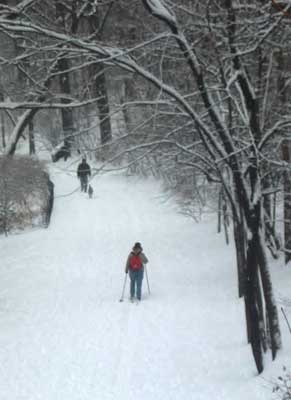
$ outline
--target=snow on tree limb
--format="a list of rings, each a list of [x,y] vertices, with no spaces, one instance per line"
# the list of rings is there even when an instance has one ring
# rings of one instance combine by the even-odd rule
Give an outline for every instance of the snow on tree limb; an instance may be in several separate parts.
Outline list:
[[[261,151],[263,148],[274,135],[284,128],[289,127],[291,126],[291,119],[288,118],[282,121],[278,121],[269,129],[266,132],[259,143],[258,144],[258,149]]]
[[[175,15],[171,12],[170,8],[165,3],[165,1],[161,0],[142,0],[147,10],[154,16],[162,20],[173,27],[176,27],[177,23]]]
[[[7,5],[0,5],[0,15],[6,18],[15,18],[20,14],[22,13],[28,8],[38,1],[39,0],[24,0],[17,4],[18,5],[12,7]]]
[[[8,101],[4,102],[0,102],[0,109],[8,110],[27,109],[58,109],[73,108],[77,108],[84,107],[84,106],[92,104],[100,100],[100,97],[96,98],[95,98],[84,101],[71,101],[67,103],[49,102],[14,102]]]

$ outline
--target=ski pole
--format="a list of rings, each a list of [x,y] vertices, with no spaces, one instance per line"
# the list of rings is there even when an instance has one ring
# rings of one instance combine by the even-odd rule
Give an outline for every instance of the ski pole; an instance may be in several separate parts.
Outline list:
[[[127,279],[127,275],[128,275],[126,272],[123,286],[122,294],[121,297],[119,301],[122,302],[123,302],[125,289]]]
[[[145,271],[147,283],[148,289],[148,293],[150,294],[151,293],[150,290],[149,282],[147,270],[147,269],[145,264]]]
[[[281,307],[281,310],[288,326],[289,330],[290,334],[291,332],[291,328],[289,322],[285,313],[283,307]]]

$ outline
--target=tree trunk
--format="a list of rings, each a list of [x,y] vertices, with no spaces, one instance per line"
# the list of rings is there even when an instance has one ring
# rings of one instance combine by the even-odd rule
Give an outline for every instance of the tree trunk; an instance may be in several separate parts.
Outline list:
[[[277,199],[277,195],[278,194],[274,193],[272,207],[272,228],[275,232],[276,224],[276,213]]]
[[[263,289],[264,296],[270,332],[271,347],[272,351],[272,355],[273,361],[276,356],[277,350],[281,348],[281,335],[280,330],[278,313],[276,305],[273,294],[272,282],[267,260],[265,248],[263,241],[262,231],[257,238],[256,250],[260,272]]]
[[[92,66],[89,70],[89,79],[94,77],[93,86],[93,96],[98,98],[97,102],[99,121],[100,132],[100,136],[101,144],[106,144],[112,140],[112,131],[110,115],[110,109],[107,88],[106,77],[104,69],[104,65],[101,61]],[[89,26],[90,32],[96,36],[96,39],[101,39],[104,25],[105,21],[99,21],[100,17],[96,12],[88,17]]]
[[[244,297],[245,311],[246,323],[246,327],[247,341],[250,345],[251,341],[251,318],[249,309],[249,303],[245,294]]]
[[[284,239],[285,245],[284,243],[285,253],[285,263],[287,264],[291,259],[291,180],[290,173],[286,170],[283,175],[284,207]],[[287,139],[282,142],[282,148],[283,160],[288,163],[290,162],[290,151],[289,147],[291,142]]]
[[[266,352],[268,347],[267,348],[266,333],[266,325],[265,320],[264,303],[263,301],[261,283],[259,278],[259,274],[257,274],[256,291],[256,302],[258,306],[259,318],[259,322],[260,336],[262,345],[264,352]]]
[[[261,366],[262,358],[261,354],[262,348],[265,344],[266,334],[265,330],[266,324],[263,317],[264,312],[262,303],[260,306],[260,299],[257,288],[259,280],[258,273],[259,268],[263,291],[266,310],[267,320],[269,324],[272,355],[273,359],[275,359],[277,351],[281,346],[281,337],[277,309],[274,298],[271,279],[266,254],[263,231],[261,224],[261,205],[258,200],[251,210],[247,210],[246,220],[249,231],[248,235],[250,238],[247,244],[247,303],[249,310],[251,321],[251,343],[259,374],[261,371]],[[259,338],[253,336],[259,334]],[[255,174],[255,167],[252,173]]]
[[[112,135],[110,115],[110,110],[107,91],[106,78],[104,70],[104,65],[101,63],[99,63],[94,66],[95,72],[95,79],[94,84],[95,88],[94,92],[96,97],[98,98],[97,103],[99,114],[100,132],[101,144],[105,144],[112,140]]]
[[[247,203],[241,193],[240,184],[238,180],[235,183],[238,202],[243,212],[243,219],[248,230],[244,235],[248,237],[246,244],[246,289],[245,293],[246,309],[246,315],[249,320],[247,323],[250,335],[250,341],[257,369],[260,374],[263,370],[263,349],[266,343],[266,337],[264,317],[264,307],[261,301],[262,297],[259,292],[259,278],[258,271],[260,272],[267,318],[269,323],[272,354],[273,359],[275,358],[277,351],[281,346],[281,338],[277,310],[273,296],[273,292],[267,260],[262,226],[263,220],[261,213],[262,208],[262,198],[258,198],[260,181],[258,170],[255,160],[251,159],[249,171],[249,175],[251,191],[250,203]]]
[[[227,212],[227,205],[224,198],[223,209],[223,221],[225,236],[227,246],[229,243],[229,237],[228,230],[229,222]]]
[[[32,119],[37,112],[39,110],[36,108],[34,109],[30,109],[24,112],[22,116],[19,119],[12,133],[11,141],[10,141],[9,145],[7,145],[5,153],[7,154],[5,155],[13,156],[16,150],[17,144],[25,129]]]
[[[237,221],[234,217],[233,223],[233,227],[235,244],[237,262],[238,278],[238,293],[240,299],[245,293],[246,266],[246,255],[245,236],[243,224],[241,221]]]
[[[34,131],[34,127],[33,120],[32,120],[30,121],[29,122],[29,153],[30,155],[34,155],[36,151],[35,150],[35,146]]]
[[[257,302],[257,291],[258,271],[258,267],[256,257],[256,236],[254,236],[248,241],[247,248],[247,268],[246,291],[245,295],[247,311],[250,321],[250,341],[255,362],[257,367],[258,373],[262,372],[264,368],[263,363],[263,355],[261,337],[260,329],[260,325],[259,310]]]
[[[70,77],[68,72],[69,66],[69,62],[65,55],[59,58],[55,69],[62,73],[59,77],[59,83],[61,92],[63,96],[61,102],[65,104],[71,101],[66,97],[69,97],[71,93]],[[69,153],[71,146],[73,142],[73,133],[74,129],[73,114],[72,109],[68,108],[61,108],[62,121],[62,125],[64,138],[64,146]],[[64,6],[62,2],[55,0],[56,14],[56,18],[61,22],[64,27],[66,27],[66,15],[67,11]]]
[[[284,237],[285,259],[286,265],[291,259],[291,192],[291,178],[287,168],[283,175],[283,182],[284,204]],[[288,108],[286,108],[287,94],[286,73],[289,74],[289,64],[288,55],[284,53],[282,49],[277,52],[277,65],[278,69],[277,86],[277,90],[279,95],[280,107],[280,112],[284,113],[288,111]],[[282,157],[285,162],[289,164],[290,162],[290,139],[286,139],[282,141],[281,149],[282,147]]]
[[[220,233],[221,231],[221,227],[222,223],[221,225],[222,215],[222,190],[219,191],[218,202],[218,221],[217,232]]]
[[[69,151],[74,140],[73,139],[74,126],[72,109],[68,108],[61,108],[62,121],[62,125],[64,137],[64,145]],[[65,104],[71,101],[65,98],[66,96],[71,94],[71,88],[69,76],[69,73],[63,71],[67,71],[69,68],[69,61],[64,57],[58,60],[58,70],[65,73],[60,74],[59,82],[61,91],[64,96],[61,102]]]
[[[5,112],[1,111],[1,132],[2,146],[4,150],[6,146],[5,129],[5,122],[4,113]]]
[[[279,257],[279,251],[281,247],[280,240],[276,233],[274,226],[274,222],[271,223],[271,222],[268,216],[264,221],[265,223],[265,239],[268,247],[274,259],[278,259]]]
[[[274,222],[275,216],[273,212],[272,205],[272,194],[265,194],[263,198],[264,221],[265,227],[265,240],[268,247],[272,255],[275,259],[279,259],[279,251],[281,247],[280,241],[276,233],[275,228]],[[269,173],[262,181],[264,191],[270,189],[273,185],[272,178]]]

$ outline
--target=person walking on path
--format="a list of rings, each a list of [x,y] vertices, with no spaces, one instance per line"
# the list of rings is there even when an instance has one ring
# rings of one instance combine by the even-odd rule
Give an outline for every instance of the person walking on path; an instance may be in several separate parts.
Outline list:
[[[86,161],[86,158],[83,158],[81,163],[78,166],[77,172],[77,176],[80,180],[81,186],[81,192],[87,192],[88,183],[88,179],[90,175],[91,177],[91,170],[89,165]]]
[[[134,244],[134,245],[127,259],[125,271],[127,274],[129,271],[130,283],[130,298],[132,302],[136,296],[137,300],[141,301],[142,288],[142,284],[144,272],[144,265],[148,263],[148,260],[143,251],[141,244],[138,242]]]

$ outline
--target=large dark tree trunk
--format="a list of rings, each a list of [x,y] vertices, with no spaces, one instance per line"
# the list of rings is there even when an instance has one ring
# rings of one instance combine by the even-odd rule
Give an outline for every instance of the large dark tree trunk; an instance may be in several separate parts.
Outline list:
[[[281,344],[281,340],[278,316],[275,302],[273,296],[272,284],[268,266],[265,247],[263,229],[264,220],[262,217],[262,197],[259,192],[260,182],[258,168],[254,158],[250,159],[249,178],[251,193],[249,201],[245,198],[243,188],[239,179],[239,175],[234,174],[234,184],[236,188],[237,200],[242,211],[241,216],[241,230],[244,226],[244,240],[246,247],[245,289],[245,298],[247,325],[248,338],[251,344],[256,365],[259,373],[263,371],[263,350],[266,350],[266,319],[269,324],[271,345],[273,360]],[[239,250],[240,243],[239,234],[240,230],[238,230],[236,244]],[[262,298],[260,281],[262,284],[264,304]],[[264,310],[264,306],[266,309],[266,316]]]
[[[259,310],[258,306],[256,293],[257,289],[258,273],[258,268],[256,258],[256,238],[254,237],[248,241],[247,250],[246,288],[245,295],[247,313],[249,320],[250,341],[252,348],[253,354],[257,368],[257,369],[260,374],[263,370],[263,355],[261,338],[260,329],[260,323]]]
[[[273,292],[271,277],[269,269],[268,264],[265,248],[263,241],[263,237],[262,232],[258,237],[256,249],[261,278],[263,289],[264,298],[266,307],[267,319],[270,331],[270,335],[272,354],[273,359],[275,359],[277,352],[281,347],[281,336],[279,322],[279,318],[276,304],[274,299]]]
[[[241,219],[238,221],[235,217],[233,220],[233,227],[235,244],[236,252],[237,263],[238,277],[238,292],[239,298],[243,297],[245,293],[246,266],[246,243],[245,232],[243,224],[242,212],[241,214]]]
[[[261,372],[262,354],[262,348],[266,349],[266,339],[267,335],[266,331],[267,321],[269,325],[272,354],[273,359],[275,358],[277,351],[281,346],[281,339],[278,314],[276,305],[273,296],[273,292],[271,278],[268,266],[261,222],[261,205],[259,201],[251,211],[245,208],[246,224],[248,230],[247,234],[249,238],[247,242],[246,255],[246,263],[245,296],[246,302],[246,314],[250,321],[250,340],[252,347],[255,360],[259,373]],[[264,303],[263,305],[260,286],[260,281],[262,282],[262,286],[264,298]],[[266,317],[265,319],[264,304],[266,308]]]
[[[250,300],[251,302],[250,296],[247,296],[248,291],[249,291],[247,275],[247,265],[246,242],[246,238],[245,231],[243,223],[244,220],[242,211],[240,207],[240,219],[233,218],[233,228],[235,245],[236,253],[237,264],[238,278],[238,292],[239,298],[244,297],[245,312],[246,322],[246,329],[247,339],[248,343],[251,343],[252,337],[252,321],[250,309]],[[233,212],[233,216],[236,214]]]

